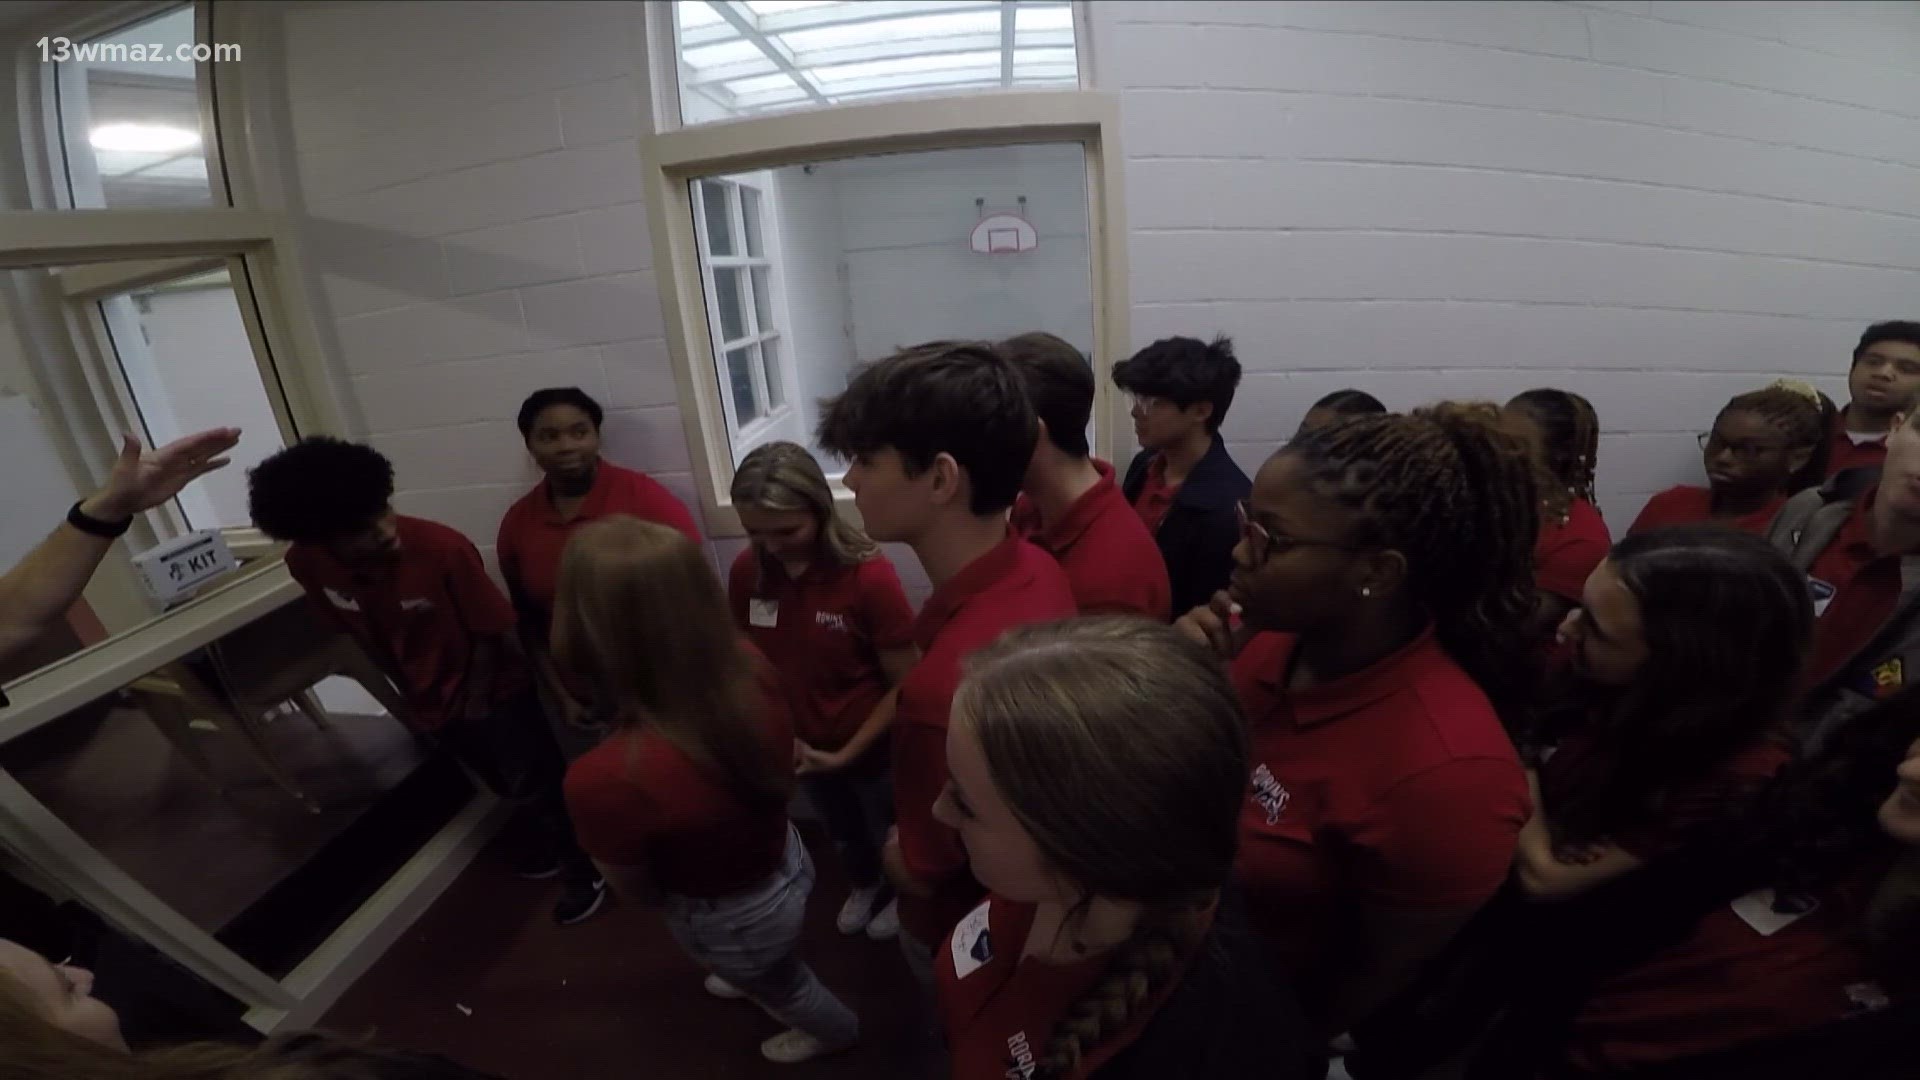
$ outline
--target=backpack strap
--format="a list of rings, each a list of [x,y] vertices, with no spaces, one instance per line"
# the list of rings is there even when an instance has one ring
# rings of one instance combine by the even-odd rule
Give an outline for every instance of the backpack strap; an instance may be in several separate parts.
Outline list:
[[[1850,516],[1857,498],[1877,483],[1878,470],[1856,469],[1840,473],[1820,487],[1804,490],[1791,497],[1776,514],[1768,529],[1766,539],[1803,573],[1807,573]]]

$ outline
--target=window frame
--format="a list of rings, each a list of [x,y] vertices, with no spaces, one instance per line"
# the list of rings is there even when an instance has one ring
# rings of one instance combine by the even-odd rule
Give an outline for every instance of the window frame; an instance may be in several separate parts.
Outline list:
[[[1081,143],[1087,171],[1090,273],[1096,383],[1094,452],[1111,461],[1126,414],[1106,375],[1130,342],[1123,180],[1118,98],[1088,88],[1098,47],[1084,0],[1073,6],[1081,88],[910,97],[792,111],[686,126],[680,120],[675,24],[670,4],[649,5],[646,15],[646,77],[641,80],[641,117],[652,122],[639,138],[655,270],[696,490],[712,535],[733,539],[746,535],[728,494],[734,470],[728,411],[713,352],[691,181],[866,155],[1042,143]],[[832,479],[837,507],[853,515],[853,497],[835,474]]]
[[[30,384],[75,488],[84,491],[102,484],[118,453],[118,432],[140,430],[100,353],[99,327],[84,325],[94,299],[226,263],[258,361],[270,359],[278,383],[267,387],[283,432],[354,434],[362,428],[319,345],[293,221],[277,210],[285,196],[273,119],[285,109],[277,86],[248,77],[243,64],[198,65],[196,87],[214,206],[178,209],[67,209],[57,168],[58,117],[34,40],[59,34],[82,41],[182,4],[141,0],[92,8],[64,7],[21,22],[0,60],[9,78],[1,96],[0,138],[19,144],[20,163],[0,168],[0,270],[64,271],[0,276],[0,297],[14,308]],[[311,1027],[458,874],[505,817],[503,805],[482,790],[284,978],[268,974],[183,916],[99,852],[0,767],[0,840],[18,855],[18,871],[52,896],[77,899],[132,938],[158,950],[244,1006],[244,1021],[263,1033]],[[274,545],[236,573],[178,607],[155,614],[122,558],[103,564],[86,596],[113,631],[104,640],[7,683],[10,704],[0,711],[0,743],[32,731],[215,639],[303,598]],[[196,0],[196,40],[238,43],[246,53],[272,54],[276,14],[258,6]],[[164,523],[149,513],[135,520],[126,542],[135,551],[162,539]]]
[[[788,373],[789,353],[782,348],[777,355],[778,373],[770,378],[764,352],[769,344],[778,346],[785,332],[779,320],[779,282],[767,211],[769,196],[765,189],[749,181],[733,177],[711,176],[695,179],[690,184],[723,187],[731,232],[739,249],[732,255],[711,255],[711,236],[705,199],[689,197],[700,254],[702,284],[707,299],[707,319],[716,359],[742,349],[751,349],[748,374],[756,415],[743,423],[738,416],[738,405],[731,392],[722,394],[722,406],[735,439],[752,442],[792,415]],[[742,270],[740,297],[746,333],[737,338],[724,338],[716,270]],[[747,241],[746,191],[758,194],[757,215],[761,254],[751,255]],[[752,274],[756,269],[766,272],[767,295],[763,298]],[[773,327],[762,326],[759,312],[763,299]]]

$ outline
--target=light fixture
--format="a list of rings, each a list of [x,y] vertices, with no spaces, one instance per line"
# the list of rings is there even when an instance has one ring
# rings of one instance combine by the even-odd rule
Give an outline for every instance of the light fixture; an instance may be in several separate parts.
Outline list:
[[[200,145],[200,137],[197,132],[184,128],[170,125],[137,123],[113,123],[94,127],[89,134],[89,142],[96,149],[127,152],[167,153],[188,150]]]

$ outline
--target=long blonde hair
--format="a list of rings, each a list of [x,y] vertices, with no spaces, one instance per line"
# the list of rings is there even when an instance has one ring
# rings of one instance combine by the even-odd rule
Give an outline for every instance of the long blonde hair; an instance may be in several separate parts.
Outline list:
[[[364,1046],[355,1041],[309,1032],[277,1036],[256,1047],[204,1042],[134,1052],[90,1040],[55,1025],[28,988],[8,972],[0,972],[0,1074],[10,1080],[461,1080],[474,1080],[480,1075],[442,1060]]]
[[[1132,1017],[1173,981],[1204,938],[1209,908],[1231,872],[1250,757],[1243,715],[1224,670],[1210,654],[1166,625],[1133,617],[1097,616],[1014,630],[969,658],[953,708],[976,732],[995,786],[1048,862],[1084,890],[1076,919],[1095,895],[1140,903],[1143,909],[1129,939],[1112,952],[1105,976],[1070,1006],[1040,1057],[1042,1077],[1072,1074],[1085,1054],[1128,1027]]]
[[[759,729],[763,709],[768,705],[758,685],[760,671],[733,624],[722,587],[700,549],[675,528],[615,514],[582,526],[568,543],[561,562],[554,627],[554,657],[563,672],[614,709],[616,725],[629,728],[644,724],[697,762],[714,770],[731,793],[752,807],[784,806],[791,793],[792,778]]]
[[[818,528],[818,540],[821,550],[842,566],[854,566],[875,556],[880,548],[870,537],[840,516],[834,502],[831,487],[816,457],[802,445],[786,441],[776,441],[756,447],[739,463],[729,492],[734,503],[772,512],[804,511],[813,515]]]

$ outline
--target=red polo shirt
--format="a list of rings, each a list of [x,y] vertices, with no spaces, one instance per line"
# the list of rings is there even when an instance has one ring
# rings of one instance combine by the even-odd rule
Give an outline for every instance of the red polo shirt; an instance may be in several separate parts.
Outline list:
[[[684,750],[646,724],[619,731],[572,763],[565,777],[564,790],[571,820],[583,851],[605,863],[644,867],[652,882],[671,895],[712,899],[736,893],[760,884],[777,870],[785,851],[789,826],[785,806],[751,809],[730,791],[710,767],[695,762]],[[792,735],[787,709],[771,665],[756,653],[752,655],[762,697],[760,732],[785,767],[790,768]]]
[[[1810,567],[1809,574],[1816,593],[1816,604],[1820,604],[1821,583],[1829,588],[1828,599],[1835,599],[1862,568],[1879,557],[1871,542],[1871,509],[1877,497],[1877,485],[1858,498],[1844,522]]]
[[[1169,484],[1165,476],[1166,466],[1164,454],[1155,456],[1150,462],[1141,489],[1132,505],[1151,535],[1156,533],[1170,508],[1180,488],[1180,484]]]
[[[646,474],[616,466],[602,459],[596,469],[593,484],[574,518],[564,522],[556,515],[545,480],[513,504],[500,522],[496,551],[502,573],[525,620],[544,634],[550,623],[562,552],[574,532],[589,522],[615,514],[624,514],[678,528],[696,543],[702,542],[700,533],[688,509],[670,491]]]
[[[1847,667],[1895,612],[1902,588],[1901,555],[1876,557],[1860,566],[1833,595],[1814,625],[1814,638],[1804,683],[1810,688],[1828,680]],[[1904,685],[1904,671],[1861,671],[1857,689],[1875,699],[1889,697]]]
[[[1759,509],[1735,518],[1715,519],[1712,515],[1710,488],[1690,485],[1679,485],[1652,496],[1628,529],[1629,536],[1668,526],[1713,523],[1757,536],[1764,536],[1773,518],[1785,500],[1785,496],[1777,496]]]
[[[1069,964],[1054,964],[1023,954],[1035,915],[1035,908],[990,896],[960,920],[934,956],[936,995],[952,1060],[950,1074],[953,1080],[999,1080],[1032,1075],[1036,1061],[1044,1055],[1055,1026],[1079,998],[1106,977],[1111,952]],[[1088,1049],[1075,1070],[1061,1075],[1063,1080],[1083,1080],[1138,1038],[1179,983],[1178,977],[1168,980],[1144,1005],[1134,1010],[1125,1028]]]
[[[1887,990],[1874,980],[1872,965],[1857,933],[1872,892],[1888,862],[1877,855],[1812,898],[1813,911],[1765,934],[1739,913],[1772,908],[1772,891],[1752,894],[1708,912],[1683,942],[1595,987],[1571,1028],[1568,1055],[1573,1064],[1606,1075],[1763,1039],[1808,1031],[1889,1001]]]
[[[430,520],[397,515],[398,552],[389,562],[369,568],[343,564],[317,545],[293,544],[284,558],[290,572],[325,616],[345,629],[394,678],[410,709],[409,723],[420,730],[435,731],[452,719],[463,694],[478,638],[511,632],[515,621],[512,608],[488,574],[477,549],[462,533]],[[495,650],[492,700],[503,700],[525,689],[527,672],[518,651]]]
[[[1520,829],[1532,813],[1526,779],[1502,725],[1484,694],[1442,649],[1429,630],[1398,652],[1362,671],[1326,684],[1290,691],[1284,685],[1295,642],[1294,636],[1262,632],[1247,643],[1232,666],[1232,676],[1251,727],[1254,769],[1241,818],[1237,869],[1246,891],[1249,922],[1272,937],[1303,976],[1303,992],[1357,954],[1362,906],[1402,910],[1472,908],[1488,899],[1506,880]]]
[[[1835,414],[1829,434],[1827,473],[1828,478],[1847,469],[1863,467],[1877,467],[1883,463],[1886,453],[1886,433],[1869,437],[1863,442],[1856,442],[1845,427],[1849,406]]]
[[[810,745],[826,751],[838,750],[863,725],[890,687],[879,661],[879,652],[913,646],[913,614],[892,563],[880,553],[852,567],[827,560],[814,563],[796,581],[777,561],[761,559],[751,547],[738,554],[728,574],[728,594],[734,621],[776,668],[792,708],[796,734]]]
[[[946,736],[952,697],[960,681],[962,660],[1016,626],[1071,617],[1076,611],[1066,574],[1050,556],[1027,542],[1010,537],[936,588],[914,622],[914,636],[923,656],[900,685],[892,745],[896,820],[904,865],[915,878],[935,887],[936,895],[927,900],[901,896],[899,912],[902,927],[921,943],[937,944],[962,915],[978,903],[981,891],[967,871],[967,858],[957,832],[933,819],[932,806],[947,781]]]
[[[1073,503],[1059,520],[1044,526],[1037,506],[1023,494],[1016,502],[1009,520],[1014,532],[1056,557],[1067,576],[1080,613],[1131,613],[1162,621],[1169,619],[1170,583],[1164,560],[1152,535],[1114,481],[1112,465],[1095,459],[1101,479]]]
[[[1606,557],[1612,545],[1610,534],[1598,510],[1584,498],[1574,498],[1565,523],[1542,523],[1535,549],[1535,583],[1538,590],[1555,594],[1575,604],[1580,604],[1586,579]]]

